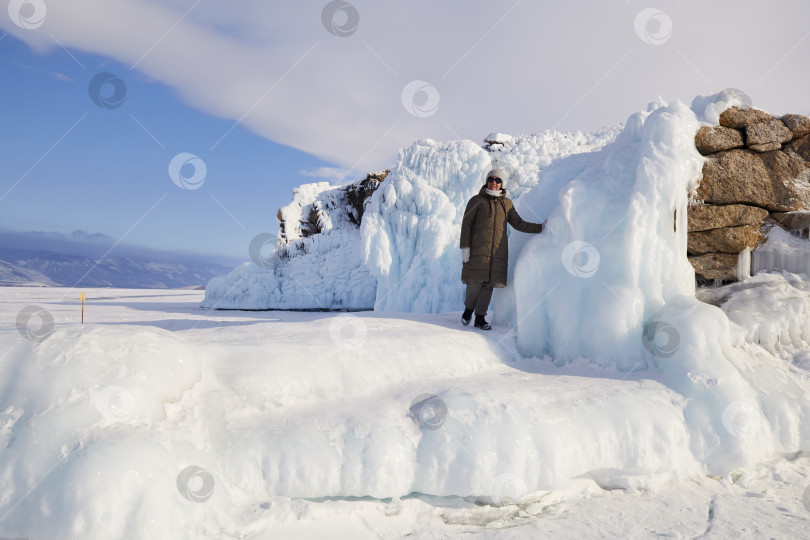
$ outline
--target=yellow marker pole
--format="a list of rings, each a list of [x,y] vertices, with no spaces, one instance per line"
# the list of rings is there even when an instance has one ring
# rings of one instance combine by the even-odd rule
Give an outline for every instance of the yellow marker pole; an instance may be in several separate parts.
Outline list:
[[[83,316],[84,308],[85,294],[86,293],[82,292],[80,294],[81,304],[82,302],[81,317],[81,321],[83,325]]]

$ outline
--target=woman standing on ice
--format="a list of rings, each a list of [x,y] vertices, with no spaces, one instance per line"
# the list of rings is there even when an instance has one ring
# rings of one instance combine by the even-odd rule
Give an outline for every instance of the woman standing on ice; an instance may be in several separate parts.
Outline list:
[[[462,325],[469,325],[474,310],[476,316],[474,326],[483,330],[490,330],[491,326],[485,319],[494,287],[505,287],[507,279],[508,257],[507,222],[519,231],[526,233],[541,233],[544,225],[524,221],[514,208],[512,201],[505,196],[506,191],[503,187],[504,170],[495,168],[488,173],[486,183],[477,194],[471,198],[466,207],[461,228],[460,244],[463,264],[461,279],[466,286],[465,309],[462,315]]]

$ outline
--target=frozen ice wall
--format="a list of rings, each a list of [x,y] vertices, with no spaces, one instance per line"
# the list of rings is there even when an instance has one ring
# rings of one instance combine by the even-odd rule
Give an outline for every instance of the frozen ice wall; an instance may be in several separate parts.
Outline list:
[[[461,221],[466,203],[483,185],[486,172],[493,167],[504,168],[509,175],[505,185],[507,195],[515,202],[537,184],[537,172],[555,160],[573,154],[593,151],[614,139],[621,129],[617,125],[586,133],[564,133],[553,131],[515,137],[497,134],[498,143],[490,144],[486,150],[471,141],[440,143],[427,139],[415,142],[411,147],[401,150],[398,163],[371,201],[363,222],[362,232],[367,264],[379,281],[374,310],[410,312],[433,312],[456,311],[462,308],[464,287],[460,280],[461,263],[458,245]],[[529,221],[540,221],[530,208],[522,217]]]
[[[523,197],[518,211],[526,214],[530,210],[542,219],[548,218],[546,233],[532,238],[520,238],[526,243],[515,264],[513,286],[516,300],[511,316],[517,326],[519,349],[528,356],[552,355],[560,362],[585,357],[600,365],[616,364],[621,370],[637,368],[642,353],[641,336],[646,321],[657,316],[666,302],[682,295],[694,296],[694,272],[686,257],[686,209],[689,191],[695,189],[704,161],[695,148],[694,136],[700,125],[694,113],[680,102],[664,106],[653,104],[648,112],[640,112],[630,117],[625,128],[615,142],[594,153],[578,155],[552,165],[543,171],[539,186]]]
[[[373,194],[361,227],[362,239],[367,265],[377,279],[375,310],[434,313],[459,309],[463,302],[463,286],[460,281],[461,261],[458,245],[461,221],[467,200],[479,190],[492,164],[488,153],[478,145],[468,140],[440,143],[425,138],[401,150],[398,162],[379,189]]]

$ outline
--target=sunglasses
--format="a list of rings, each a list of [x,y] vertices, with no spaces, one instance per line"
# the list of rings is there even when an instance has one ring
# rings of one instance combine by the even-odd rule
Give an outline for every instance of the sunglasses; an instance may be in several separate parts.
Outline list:
[[[493,182],[494,183],[498,184],[502,184],[502,179],[495,177],[490,177],[488,178],[487,179],[487,183]]]

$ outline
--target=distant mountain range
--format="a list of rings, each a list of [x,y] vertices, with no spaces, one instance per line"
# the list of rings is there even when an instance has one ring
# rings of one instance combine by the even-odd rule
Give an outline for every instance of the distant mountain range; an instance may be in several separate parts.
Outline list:
[[[205,262],[202,257],[198,260],[186,258],[181,262],[158,261],[133,256],[94,258],[82,255],[71,255],[46,251],[0,248],[0,286],[66,286],[134,288],[204,288],[210,278],[228,274],[234,267]]]

